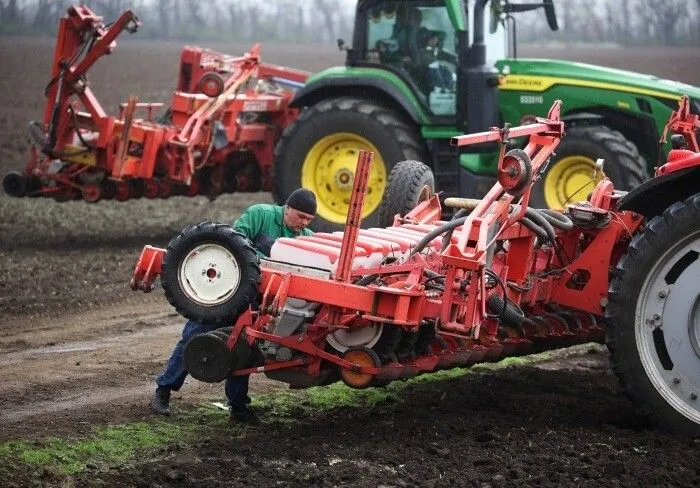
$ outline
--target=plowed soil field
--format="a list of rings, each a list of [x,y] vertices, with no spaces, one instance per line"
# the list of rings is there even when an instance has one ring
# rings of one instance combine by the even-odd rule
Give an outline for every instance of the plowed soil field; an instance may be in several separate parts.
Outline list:
[[[664,434],[640,423],[609,369],[606,349],[593,346],[558,353],[543,363],[489,370],[442,381],[409,385],[392,401],[369,408],[341,407],[322,412],[300,411],[294,422],[265,422],[256,429],[221,429],[184,447],[172,444],[153,457],[108,470],[92,469],[65,479],[44,478],[42,485],[105,486],[480,486],[700,486],[700,446],[697,440]],[[184,320],[173,311],[158,288],[151,294],[133,293],[127,285],[142,245],[164,246],[184,226],[204,220],[232,221],[247,204],[272,201],[267,193],[222,196],[213,202],[203,197],[87,204],[79,201],[60,204],[48,199],[16,199],[0,194],[0,441],[25,440],[41,443],[49,436],[80,437],[100,426],[150,419],[149,403],[154,381],[180,334]],[[41,118],[53,47],[49,39],[0,38],[0,174],[23,167],[27,151],[27,122]],[[132,92],[144,101],[167,101],[175,83],[180,48],[178,44],[121,42],[114,54],[99,61],[89,80],[109,113]],[[696,49],[550,49],[521,49],[521,55],[564,58],[650,73],[700,86],[700,55]],[[343,56],[331,46],[267,46],[263,46],[263,60],[314,71],[343,62]],[[189,380],[174,399],[175,411],[223,398],[222,387]],[[252,380],[252,393],[281,391],[284,386],[259,377]],[[31,477],[19,474],[1,482],[2,486],[24,486]],[[210,46],[228,53],[242,53],[248,46]]]

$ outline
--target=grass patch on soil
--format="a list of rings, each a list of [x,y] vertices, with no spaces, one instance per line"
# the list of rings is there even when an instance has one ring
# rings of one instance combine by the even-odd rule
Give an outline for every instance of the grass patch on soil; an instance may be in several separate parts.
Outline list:
[[[0,445],[0,479],[5,479],[12,487],[12,482],[42,485],[42,480],[73,475],[89,469],[103,469],[127,464],[134,459],[137,453],[144,453],[180,439],[187,427],[162,421],[155,422],[141,422],[95,429],[92,435],[82,439],[62,438],[53,438],[40,442],[11,441]],[[21,480],[15,479],[19,476]]]
[[[33,442],[14,441],[0,444],[0,479],[13,479],[14,474],[22,474],[23,480],[41,485],[41,480],[47,477],[69,477],[89,469],[101,470],[128,465],[137,458],[142,459],[157,455],[163,447],[176,444],[185,449],[190,441],[228,426],[228,415],[213,403],[206,403],[189,410],[182,409],[174,418],[155,418],[150,421],[98,428],[87,438],[55,438]],[[513,366],[541,363],[552,358],[551,351],[528,356],[508,358],[496,363],[479,364],[468,368],[456,368],[423,375],[406,381],[395,381],[386,387],[361,390],[352,389],[339,382],[328,386],[311,388],[304,390],[282,390],[254,395],[252,406],[264,412],[265,423],[275,424],[291,424],[311,413],[339,408],[368,408],[402,401],[404,389],[410,386],[452,379],[468,374],[481,373]],[[233,435],[245,435],[245,427],[234,427]],[[567,355],[586,350],[587,345],[573,348]]]

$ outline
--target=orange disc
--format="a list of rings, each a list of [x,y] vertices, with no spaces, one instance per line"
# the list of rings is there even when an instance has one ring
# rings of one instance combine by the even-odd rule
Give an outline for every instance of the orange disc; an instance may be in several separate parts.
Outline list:
[[[374,352],[366,348],[360,348],[356,349],[350,349],[343,355],[343,359],[361,366],[378,367],[380,364],[378,357]],[[341,377],[345,384],[353,388],[361,389],[370,386],[375,377],[374,374],[351,371],[351,369],[341,368],[340,371]]]

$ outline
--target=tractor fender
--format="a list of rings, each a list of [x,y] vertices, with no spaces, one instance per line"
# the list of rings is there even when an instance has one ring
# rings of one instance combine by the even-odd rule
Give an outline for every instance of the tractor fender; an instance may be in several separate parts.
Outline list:
[[[398,109],[411,119],[415,124],[420,125],[425,122],[424,117],[415,106],[409,102],[396,85],[384,79],[367,77],[359,78],[347,76],[342,76],[322,79],[306,85],[297,92],[290,103],[291,107],[301,108],[314,105],[323,100],[336,97],[354,95],[364,99],[369,99],[387,106]]]
[[[696,193],[700,192],[700,166],[684,169],[650,179],[630,191],[620,199],[617,207],[621,210],[630,210],[640,214],[649,219],[662,213],[667,208],[676,202],[684,200]]]
[[[561,116],[561,120],[565,123],[565,127],[584,125],[588,126],[593,125],[604,125],[604,117],[598,114],[587,112],[574,112]]]

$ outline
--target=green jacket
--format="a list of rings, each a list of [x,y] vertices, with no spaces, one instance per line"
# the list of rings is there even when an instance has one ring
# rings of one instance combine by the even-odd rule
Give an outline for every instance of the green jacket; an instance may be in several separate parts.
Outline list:
[[[295,237],[299,235],[312,235],[313,233],[310,229],[306,228],[299,233],[297,233],[285,226],[283,219],[284,207],[270,204],[256,204],[247,208],[238,219],[234,221],[233,227],[244,235],[249,239],[256,250],[259,256],[269,257],[272,245],[277,238],[282,237]]]

